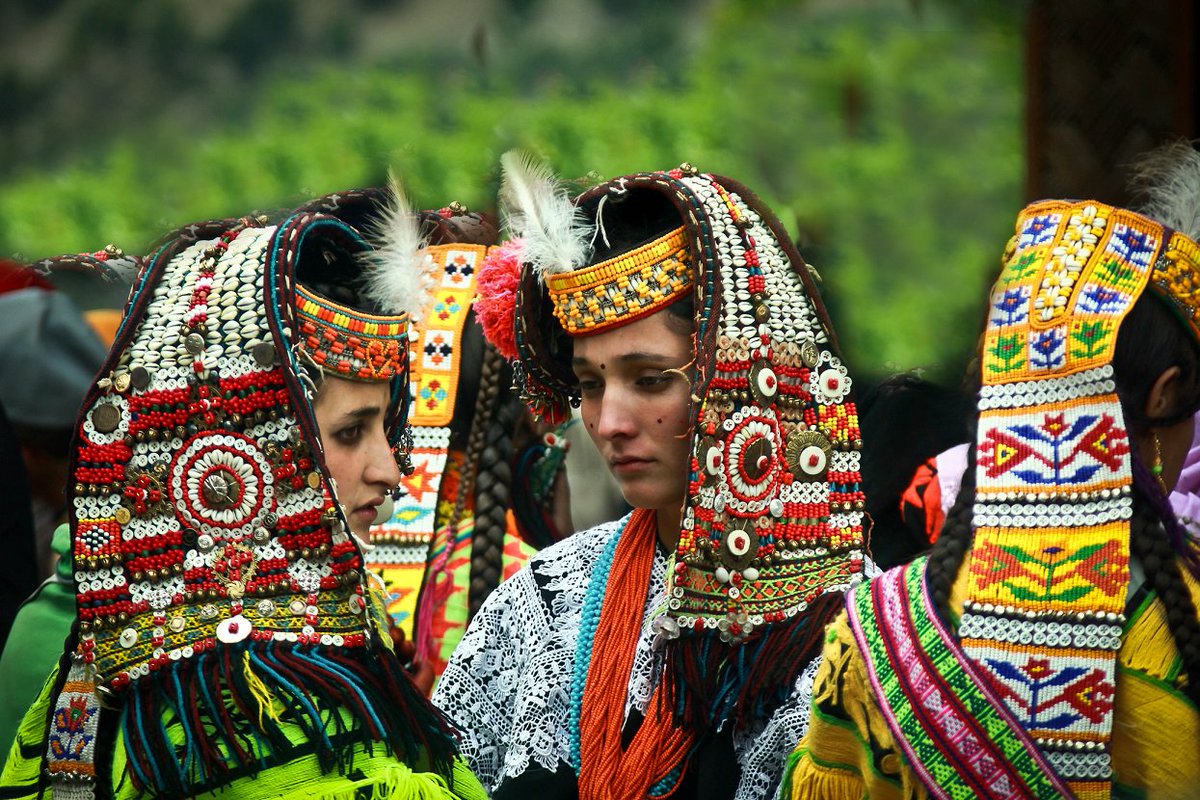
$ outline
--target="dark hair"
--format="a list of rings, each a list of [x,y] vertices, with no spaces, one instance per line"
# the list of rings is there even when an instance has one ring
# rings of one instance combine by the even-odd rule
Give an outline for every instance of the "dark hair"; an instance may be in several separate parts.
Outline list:
[[[664,319],[670,327],[683,333],[692,333],[695,329],[695,302],[693,293],[689,292],[667,305],[663,310],[666,315]]]
[[[872,558],[883,569],[906,562],[930,546],[926,533],[907,524],[900,513],[902,498],[917,468],[926,460],[957,444],[967,441],[971,406],[969,396],[964,392],[946,388],[910,373],[888,377],[860,393],[856,403],[862,438],[871,445],[862,452],[861,469],[863,491],[866,496],[866,510],[872,521],[870,545]]]
[[[1161,298],[1148,289],[1134,304],[1119,330],[1112,363],[1116,388],[1129,428],[1144,430],[1178,422],[1195,413],[1200,393],[1200,352],[1189,330]],[[1188,567],[1187,544],[1170,504],[1136,451],[1131,453],[1134,474],[1133,513],[1131,524],[1131,550],[1142,564],[1148,584],[1163,605],[1170,632],[1181,655],[1187,678],[1186,692],[1193,703],[1200,703],[1200,621],[1181,572],[1181,561]],[[962,486],[927,563],[926,580],[933,601],[948,620],[950,590],[974,538],[973,511],[975,488],[975,451],[971,447]],[[1142,413],[1150,388],[1158,376],[1173,366],[1179,366],[1183,404],[1164,418],[1149,419]]]

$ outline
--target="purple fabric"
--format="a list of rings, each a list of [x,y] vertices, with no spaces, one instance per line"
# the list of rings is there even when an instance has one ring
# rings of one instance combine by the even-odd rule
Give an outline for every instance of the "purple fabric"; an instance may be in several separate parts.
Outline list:
[[[940,485],[940,499],[943,516],[948,514],[956,499],[960,489],[963,476],[967,467],[970,443],[961,443],[936,456],[937,475]]]
[[[1181,473],[1174,489],[1170,495],[1171,504],[1176,514],[1192,536],[1196,537],[1200,528],[1200,413],[1193,418],[1195,426],[1192,446],[1185,460]]]

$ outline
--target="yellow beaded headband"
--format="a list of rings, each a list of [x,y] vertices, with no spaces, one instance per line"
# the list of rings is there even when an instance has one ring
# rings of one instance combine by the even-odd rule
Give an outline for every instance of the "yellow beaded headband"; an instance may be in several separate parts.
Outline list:
[[[573,336],[595,334],[656,312],[689,291],[693,284],[690,255],[682,226],[662,236],[621,255],[578,270],[546,275],[545,281],[556,317],[566,332]]]

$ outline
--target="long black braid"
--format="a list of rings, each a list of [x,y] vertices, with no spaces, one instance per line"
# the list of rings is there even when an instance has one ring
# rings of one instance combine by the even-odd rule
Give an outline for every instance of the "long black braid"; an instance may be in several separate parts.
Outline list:
[[[1170,632],[1180,654],[1188,682],[1184,690],[1191,701],[1200,705],[1200,621],[1197,617],[1197,610],[1183,577],[1180,565],[1181,556],[1172,544],[1172,536],[1163,532],[1180,526],[1167,498],[1160,489],[1157,481],[1135,453],[1133,458],[1134,484],[1134,512],[1131,524],[1131,550],[1143,568],[1147,583],[1163,606]]]
[[[517,399],[505,387],[509,384],[501,373],[492,401],[483,447],[479,454],[475,486],[474,531],[471,552],[471,563],[468,595],[469,613],[472,618],[486,597],[502,580],[503,552],[513,474],[513,434],[519,412]]]
[[[944,619],[950,620],[949,596],[956,577],[974,538],[973,509],[975,498],[975,448],[973,444],[968,449],[968,458],[960,489],[953,505],[947,515],[941,531],[929,555],[926,568],[927,584],[936,608],[940,610]]]

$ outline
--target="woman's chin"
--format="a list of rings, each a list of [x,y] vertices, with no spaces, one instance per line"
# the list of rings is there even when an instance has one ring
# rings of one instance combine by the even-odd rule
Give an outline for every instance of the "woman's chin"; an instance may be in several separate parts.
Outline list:
[[[625,500],[631,507],[654,510],[658,510],[671,507],[679,508],[682,504],[682,497],[673,498],[665,496],[660,486],[647,486],[645,482],[637,481],[619,483],[619,487]]]

